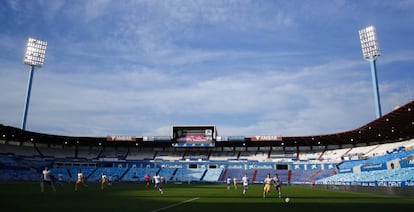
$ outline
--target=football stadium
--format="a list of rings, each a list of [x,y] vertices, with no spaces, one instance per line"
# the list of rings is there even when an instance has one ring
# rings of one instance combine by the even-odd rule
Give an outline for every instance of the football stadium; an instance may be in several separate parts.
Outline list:
[[[158,212],[256,212],[260,211],[319,212],[407,212],[414,211],[414,77],[412,70],[414,59],[414,1],[351,1],[335,0],[331,1],[169,0],[86,0],[82,1],[56,0],[2,0],[0,4],[0,89],[2,93],[0,100],[0,209],[4,212],[95,212],[133,211]],[[379,61],[381,77],[377,77],[376,62],[383,50],[384,59]],[[382,113],[378,82],[380,81],[384,108]],[[371,85],[375,103],[371,109]],[[24,105],[21,127],[17,127],[20,117]],[[23,67],[30,72],[26,87],[26,74]],[[39,73],[33,81],[35,69]],[[47,66],[43,66],[47,54]]]
[[[2,207],[14,211],[37,211],[51,209],[58,211],[68,211],[94,209],[101,211],[111,211],[119,209],[123,211],[225,211],[236,209],[241,211],[283,209],[291,211],[373,210],[377,211],[414,209],[414,100],[373,121],[349,131],[323,135],[293,137],[276,135],[234,136],[221,136],[214,125],[172,126],[171,135],[153,136],[108,135],[100,137],[80,137],[46,134],[22,130],[14,127],[1,125],[0,180]],[[272,178],[277,174],[281,180],[279,193],[274,180],[268,192],[263,190],[264,181],[268,173]],[[45,167],[49,169],[50,177],[49,181],[43,178]],[[84,175],[83,184],[77,183],[79,171]],[[155,176],[159,176],[160,187],[155,187]],[[150,176],[148,186],[145,177],[146,173]],[[248,179],[246,185],[242,182],[245,175]]]

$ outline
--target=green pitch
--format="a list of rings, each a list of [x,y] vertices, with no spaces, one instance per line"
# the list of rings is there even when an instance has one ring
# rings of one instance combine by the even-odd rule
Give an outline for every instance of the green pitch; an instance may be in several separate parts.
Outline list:
[[[100,190],[100,184],[91,184],[87,187],[80,187],[76,193],[73,184],[66,184],[61,187],[57,185],[57,191],[53,192],[50,186],[45,185],[45,192],[41,193],[39,183],[1,183],[0,192],[1,211],[7,212],[28,211],[53,211],[60,212],[69,211],[73,212],[88,211],[110,212],[120,211],[177,212],[194,211],[229,212],[248,211],[252,212],[265,211],[300,211],[304,212],[317,211],[326,211],[335,212],[344,211],[348,212],[365,211],[382,211],[386,212],[413,211],[414,207],[414,198],[405,198],[339,191],[325,190],[307,187],[293,186],[283,186],[283,196],[280,200],[273,189],[266,199],[262,197],[263,185],[250,185],[246,195],[242,196],[242,188],[241,184],[236,191],[233,187],[228,191],[225,184],[168,184],[163,186],[164,194],[162,195],[152,187],[146,190],[144,184],[128,183],[115,184],[108,187],[104,190]],[[284,197],[289,197],[291,202],[285,203]]]

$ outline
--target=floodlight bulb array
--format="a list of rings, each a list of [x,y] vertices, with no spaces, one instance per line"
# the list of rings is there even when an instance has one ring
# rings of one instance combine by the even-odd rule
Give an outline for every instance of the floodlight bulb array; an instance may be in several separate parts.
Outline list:
[[[24,64],[33,66],[40,67],[44,64],[46,48],[47,46],[47,42],[40,40],[29,38],[27,44],[26,52],[24,58]]]
[[[379,55],[380,57],[380,50],[376,34],[376,30],[374,26],[369,26],[365,28],[360,30],[359,29],[359,33],[362,51],[364,58],[368,60],[371,59],[376,59]]]

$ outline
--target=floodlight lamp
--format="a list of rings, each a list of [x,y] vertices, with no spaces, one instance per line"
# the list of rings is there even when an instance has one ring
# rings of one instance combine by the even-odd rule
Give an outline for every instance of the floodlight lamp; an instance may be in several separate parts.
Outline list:
[[[379,55],[380,57],[380,50],[379,45],[377,39],[376,30],[374,26],[369,26],[365,28],[360,30],[359,29],[359,33],[362,51],[364,59],[369,60],[375,60]]]
[[[29,38],[27,44],[27,46],[24,58],[24,64],[32,66],[40,67],[44,64],[46,48],[47,46],[47,42],[40,40],[35,39],[33,38]]]

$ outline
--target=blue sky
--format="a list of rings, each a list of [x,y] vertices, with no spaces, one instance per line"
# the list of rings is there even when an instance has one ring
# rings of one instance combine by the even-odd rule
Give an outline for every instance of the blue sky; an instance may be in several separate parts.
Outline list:
[[[300,0],[237,0],[233,1],[203,0],[151,0],[145,1],[65,0],[2,0],[0,4],[0,124],[21,127],[29,69],[22,61],[28,37],[48,41],[44,67],[35,69],[26,130],[61,135],[90,136],[125,135],[171,135],[171,125],[216,125],[220,136],[234,135],[241,136],[266,135],[300,136],[335,133],[355,129],[375,119],[375,108],[369,62],[363,59],[357,30],[373,24],[376,28],[382,55],[376,60],[382,111],[383,115],[390,112],[397,106],[414,100],[414,1],[361,0],[357,1],[323,0],[304,1]]]

